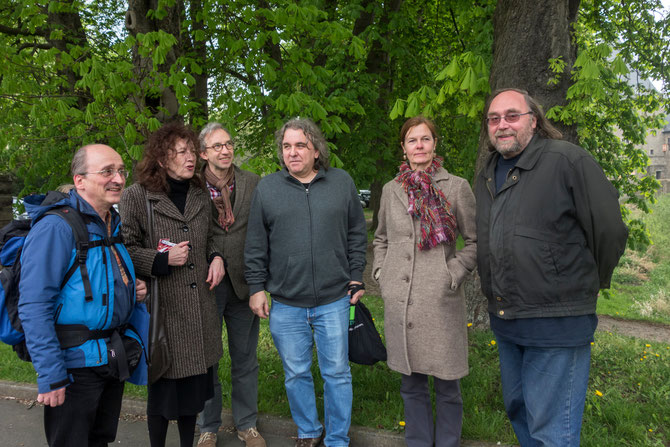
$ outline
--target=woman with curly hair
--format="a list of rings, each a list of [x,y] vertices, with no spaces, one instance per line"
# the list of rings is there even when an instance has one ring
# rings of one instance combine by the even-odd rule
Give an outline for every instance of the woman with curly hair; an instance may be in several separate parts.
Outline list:
[[[197,137],[189,127],[177,122],[164,125],[150,136],[145,146],[144,155],[136,170],[136,183],[125,190],[120,206],[124,239],[138,275],[148,279],[154,277],[158,289],[149,292],[158,296],[170,359],[162,375],[149,384],[147,410],[151,447],[164,446],[169,420],[178,420],[181,446],[192,446],[197,414],[202,410],[206,400],[213,396],[213,377],[222,354],[221,332],[213,290],[225,274],[222,256],[215,252],[212,237],[210,199],[202,181],[196,174],[196,159]],[[148,203],[152,203],[153,225],[150,232],[148,226]],[[150,381],[157,371],[151,371],[156,365],[150,364]]]

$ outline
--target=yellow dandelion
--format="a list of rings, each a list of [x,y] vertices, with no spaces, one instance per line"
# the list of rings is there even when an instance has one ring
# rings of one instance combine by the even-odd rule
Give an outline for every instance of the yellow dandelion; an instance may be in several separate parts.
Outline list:
[[[467,323],[467,327],[472,327],[473,325],[473,323]]]
[[[597,390],[595,390],[595,394],[600,397],[604,396],[603,395],[603,393],[601,391]]]
[[[653,432],[653,429],[649,428],[651,429],[648,429],[649,432]]]
[[[644,352],[643,350],[643,354],[647,354],[647,353],[646,349]]]
[[[652,346],[649,344],[645,344],[645,348],[646,347],[648,348]]]
[[[595,343],[593,342],[589,343],[593,346]]]
[[[406,425],[405,421],[399,421],[398,425],[402,427],[404,427]]]
[[[490,344],[493,345],[497,344],[496,343],[496,341],[495,340],[491,340]]]
[[[639,388],[641,385],[641,383],[639,382],[637,384]]]
[[[641,358],[640,357],[640,361],[643,361],[645,359]]]
[[[645,359],[648,357],[645,355],[642,357]]]
[[[660,355],[659,354],[655,354],[656,357],[660,357]]]

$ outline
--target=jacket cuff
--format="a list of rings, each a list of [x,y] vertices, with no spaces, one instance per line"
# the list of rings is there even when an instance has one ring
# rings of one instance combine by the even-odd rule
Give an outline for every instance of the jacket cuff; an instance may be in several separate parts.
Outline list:
[[[249,284],[249,294],[250,296],[256,293],[264,290],[264,284]]]
[[[354,281],[363,282],[363,270],[351,270],[350,275],[350,281]]]
[[[156,253],[153,263],[151,272],[152,276],[167,276],[170,272],[170,267],[168,263],[169,257],[168,251],[163,253]]]
[[[38,393],[43,394],[48,393],[57,389],[65,387],[69,385],[72,381],[70,375],[67,373],[64,379],[53,382],[49,382],[47,378],[41,379],[39,376],[37,380],[38,388]]]

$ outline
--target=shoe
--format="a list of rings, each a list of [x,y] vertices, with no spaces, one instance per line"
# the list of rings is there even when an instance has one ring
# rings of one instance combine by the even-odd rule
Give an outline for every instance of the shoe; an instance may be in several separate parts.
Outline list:
[[[319,437],[315,438],[298,438],[296,442],[295,447],[316,447],[321,445],[323,440],[325,436],[325,431],[322,431],[322,433]]]
[[[203,432],[200,436],[197,445],[197,447],[216,447],[217,440],[217,436],[216,433],[208,432]]]
[[[255,426],[243,431],[238,430],[237,435],[238,439],[246,444],[246,447],[266,447],[266,443],[264,439],[257,430]]]

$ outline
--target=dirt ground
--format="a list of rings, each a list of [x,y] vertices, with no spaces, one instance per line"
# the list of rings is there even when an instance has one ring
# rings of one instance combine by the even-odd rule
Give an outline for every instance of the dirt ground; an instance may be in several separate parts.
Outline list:
[[[610,332],[657,342],[670,343],[670,326],[657,323],[619,319],[604,315],[598,315],[599,321],[597,330]],[[372,295],[381,296],[379,287],[375,281],[371,278],[371,271],[373,259],[372,245],[368,244],[366,257],[367,263],[363,280],[366,286],[366,293]]]

